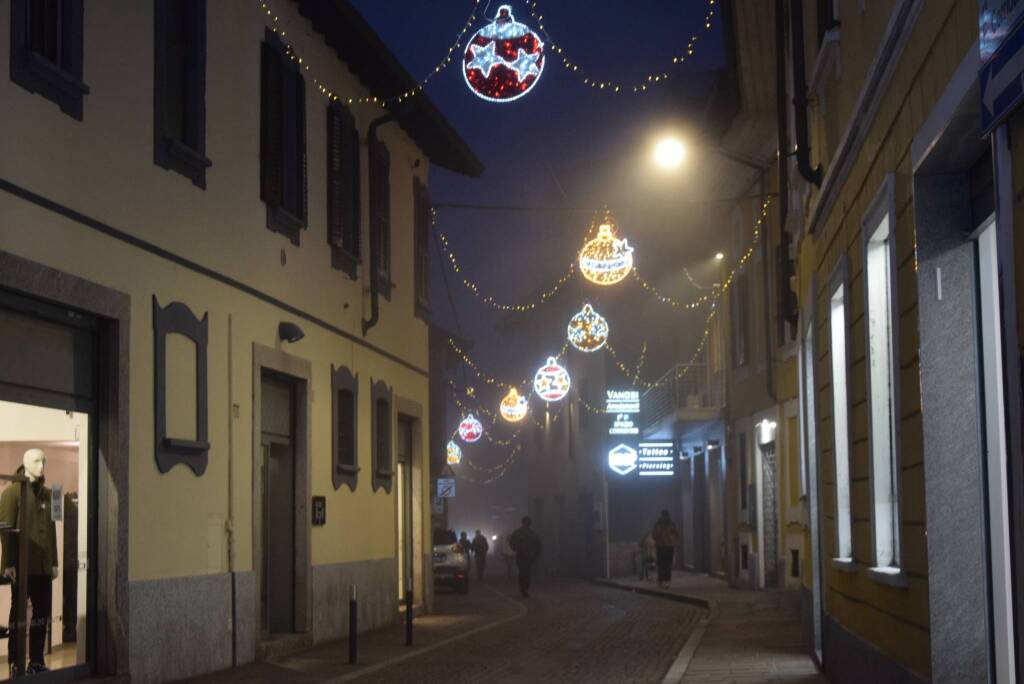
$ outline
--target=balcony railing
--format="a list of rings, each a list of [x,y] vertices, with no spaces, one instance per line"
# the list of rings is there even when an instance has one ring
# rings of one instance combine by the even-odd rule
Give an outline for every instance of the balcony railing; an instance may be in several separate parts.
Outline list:
[[[642,401],[642,420],[644,429],[650,428],[670,416],[677,415],[680,410],[694,410],[719,408],[723,405],[722,379],[720,370],[711,368],[707,363],[681,363],[670,368],[657,382],[653,387],[645,392]]]

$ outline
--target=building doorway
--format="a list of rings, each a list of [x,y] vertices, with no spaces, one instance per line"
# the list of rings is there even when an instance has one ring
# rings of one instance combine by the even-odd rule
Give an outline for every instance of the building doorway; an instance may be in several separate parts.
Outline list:
[[[423,599],[420,559],[422,552],[422,541],[420,532],[423,528],[422,511],[422,482],[421,461],[417,447],[419,432],[419,423],[418,419],[399,413],[397,423],[396,477],[396,552],[398,568],[398,591],[400,610],[404,610],[406,591],[412,591],[414,602],[419,605]]]
[[[296,552],[294,408],[295,396],[294,383],[284,378],[264,373],[262,385],[262,420],[261,461],[263,514],[262,538],[264,553],[260,591],[262,629],[267,635],[295,633],[295,572]]]

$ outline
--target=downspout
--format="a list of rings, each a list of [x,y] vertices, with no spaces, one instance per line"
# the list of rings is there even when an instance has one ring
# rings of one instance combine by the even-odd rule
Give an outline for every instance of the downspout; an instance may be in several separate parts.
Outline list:
[[[369,319],[362,319],[362,331],[364,338],[370,329],[379,322],[380,309],[377,267],[380,247],[380,238],[374,222],[373,209],[373,203],[371,199],[370,216],[370,248],[369,263],[371,310]],[[372,148],[377,142],[376,132],[379,127],[394,120],[395,116],[392,112],[375,119],[370,123],[367,134],[368,160],[372,165]],[[371,179],[374,172],[372,168],[369,171]]]
[[[793,73],[795,117],[796,149],[799,172],[806,181],[820,188],[822,179],[821,164],[812,169],[810,165],[810,148],[807,124],[808,106],[805,59],[804,30],[802,0],[791,0],[791,23],[793,62],[792,67]]]
[[[790,236],[787,229],[789,208],[789,121],[786,74],[786,17],[784,0],[776,0],[776,59],[778,168],[780,243],[777,249],[778,325],[777,331],[780,343],[785,340],[787,322],[794,330],[797,323],[795,302],[791,291],[790,280],[793,274],[793,265],[790,256]],[[803,130],[804,140],[798,143],[798,164],[802,154],[802,162],[806,167],[809,148],[806,142],[806,107],[803,112],[797,112],[797,131]],[[799,69],[800,81],[794,81],[797,92],[806,92],[806,85],[803,81],[803,66]],[[802,16],[800,20],[800,61],[803,62]]]
[[[231,580],[231,639],[232,667],[238,666],[237,652],[237,638],[238,634],[237,619],[237,583],[235,550],[236,542],[234,524],[234,489],[233,485],[234,439],[233,370],[233,315],[229,313],[227,321],[227,367],[228,423],[227,502],[227,520],[225,525],[228,545],[228,570]]]

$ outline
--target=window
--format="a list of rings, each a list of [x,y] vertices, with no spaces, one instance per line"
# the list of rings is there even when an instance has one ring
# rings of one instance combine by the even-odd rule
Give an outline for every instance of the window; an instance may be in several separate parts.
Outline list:
[[[829,303],[830,307],[831,354],[834,442],[833,446],[835,462],[834,477],[836,508],[836,556],[839,561],[852,562],[852,545],[848,427],[846,318],[845,285],[841,282],[833,288]]]
[[[431,219],[431,203],[427,187],[419,178],[414,176],[413,181],[414,221],[414,270],[415,292],[415,314],[425,319],[429,317],[430,306],[429,295],[429,277],[430,255],[429,242]]]
[[[327,197],[328,239],[331,249],[333,267],[343,271],[353,279],[357,278],[357,267],[361,260],[360,183],[360,149],[359,134],[354,118],[349,110],[335,102],[327,107]]]
[[[339,489],[342,484],[347,484],[352,492],[356,488],[358,477],[357,433],[358,377],[352,374],[347,368],[341,367],[335,369],[332,365],[331,375],[333,404],[332,427],[333,446],[332,453],[332,482],[335,489]]]
[[[382,381],[378,381],[372,384],[372,432],[373,436],[372,453],[373,470],[372,477],[372,487],[375,492],[382,487],[390,494],[394,472],[392,464],[392,390]]]
[[[732,338],[733,364],[734,368],[746,366],[749,360],[749,295],[747,277],[746,272],[736,275],[733,287],[733,333]]]
[[[176,171],[188,178],[198,187],[205,188],[205,171],[212,163],[205,156],[205,77],[206,55],[206,0],[158,0],[155,5],[154,24],[154,162],[160,167]]]
[[[369,192],[370,212],[372,277],[376,278],[378,290],[384,297],[390,299],[391,289],[391,236],[390,213],[390,157],[386,146],[372,135],[368,143],[369,159]]]
[[[26,89],[56,103],[65,113],[80,121],[83,115],[83,98],[90,90],[83,81],[83,0],[11,0],[11,56],[10,66],[11,80]]]
[[[746,437],[746,433],[741,432],[738,439],[739,445],[739,473],[741,510],[746,510],[748,507],[748,490],[749,484],[748,463]]]
[[[285,46],[275,34],[268,29],[262,44],[261,67],[261,198],[266,204],[268,229],[286,236],[293,244],[298,245],[300,232],[307,224],[305,97],[304,80],[297,63],[287,57]]]
[[[875,564],[878,568],[897,568],[899,564],[899,527],[898,492],[899,480],[896,435],[897,413],[895,403],[893,300],[895,295],[892,277],[893,266],[890,214],[886,211],[874,225],[866,244],[865,271],[870,434]],[[889,196],[883,192],[883,200]]]

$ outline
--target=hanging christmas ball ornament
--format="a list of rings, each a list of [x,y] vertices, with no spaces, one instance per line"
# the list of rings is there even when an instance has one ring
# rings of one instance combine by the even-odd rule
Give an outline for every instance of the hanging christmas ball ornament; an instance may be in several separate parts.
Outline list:
[[[494,102],[510,102],[523,96],[535,86],[541,75],[544,65],[544,46],[538,35],[527,26],[514,20],[510,5],[501,5],[493,22],[477,31],[468,43],[464,56],[463,73],[466,83],[475,94],[483,99]]]
[[[588,302],[581,310],[571,318],[568,327],[568,340],[576,349],[585,352],[593,352],[601,349],[606,344],[609,334],[609,326],[607,320],[593,309]]]
[[[475,418],[472,414],[468,414],[459,425],[458,431],[461,439],[467,443],[475,443],[483,436],[483,427],[479,420]]]
[[[512,387],[501,402],[499,407],[501,416],[507,421],[513,423],[518,422],[527,416],[528,409],[528,403],[526,397],[521,396],[515,387]]]
[[[545,365],[537,371],[534,381],[534,390],[539,397],[548,402],[556,402],[565,397],[570,388],[570,377],[568,371],[559,364],[556,357],[549,357]]]
[[[633,249],[626,240],[617,238],[614,229],[614,224],[607,222],[599,226],[598,235],[584,245],[579,255],[579,266],[582,273],[591,282],[601,285],[610,285],[620,282],[628,275],[633,266]]]
[[[462,449],[453,441],[449,441],[447,444],[447,464],[456,465],[460,464],[462,459]]]

